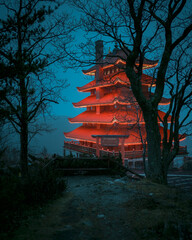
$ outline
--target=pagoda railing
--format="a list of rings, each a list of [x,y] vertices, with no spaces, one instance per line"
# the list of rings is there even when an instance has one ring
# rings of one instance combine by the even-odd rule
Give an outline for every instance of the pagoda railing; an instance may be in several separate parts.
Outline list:
[[[74,141],[70,141],[70,142],[65,141],[64,144],[64,148],[67,149],[74,151],[75,151],[87,154],[92,154],[96,155],[96,148],[88,146],[82,145],[79,143]],[[141,150],[137,150],[135,151],[125,151],[125,158],[141,158],[143,153],[143,151]],[[118,152],[106,150],[101,149],[100,152],[100,156],[113,156],[118,157],[119,155],[119,150]]]
[[[75,151],[91,155],[91,154],[96,155],[96,148],[80,144],[79,142],[71,141],[70,142],[66,141],[64,143],[64,148],[67,149],[74,151]],[[143,154],[143,150],[132,150],[128,151],[125,151],[125,158],[131,159],[138,158],[142,158]],[[100,156],[108,156],[106,155],[118,157],[119,155],[119,150],[118,152],[106,150],[101,149],[100,152]],[[178,155],[184,155],[188,153],[187,150],[187,146],[180,146],[179,149]],[[148,154],[146,150],[146,152],[146,157]]]
[[[187,147],[188,146],[180,146],[179,149],[178,155],[183,155],[188,154]]]
[[[95,154],[96,156],[96,149],[92,147],[88,146],[82,145],[78,142],[71,141],[69,142],[65,141],[64,144],[64,148],[67,149],[83,153],[90,154]]]

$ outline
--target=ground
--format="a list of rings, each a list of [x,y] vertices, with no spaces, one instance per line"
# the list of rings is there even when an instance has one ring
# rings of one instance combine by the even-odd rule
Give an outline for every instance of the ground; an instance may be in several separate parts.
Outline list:
[[[150,183],[145,180],[141,181],[133,181],[126,177],[96,176],[72,176],[67,178],[68,184],[68,188],[61,198],[51,202],[43,208],[37,216],[29,217],[14,234],[13,240],[107,240],[113,240],[166,239],[164,240],[173,239],[191,239],[192,235],[191,195],[179,192],[175,188],[162,186]]]

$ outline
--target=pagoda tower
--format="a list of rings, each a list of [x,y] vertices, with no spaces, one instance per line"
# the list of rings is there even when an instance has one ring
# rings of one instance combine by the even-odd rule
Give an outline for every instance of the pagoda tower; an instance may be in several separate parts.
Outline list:
[[[142,162],[143,142],[146,142],[146,135],[145,124],[142,113],[133,95],[130,82],[123,69],[126,63],[126,55],[129,54],[126,50],[118,49],[117,47],[104,58],[103,55],[103,42],[99,40],[96,43],[96,65],[95,65],[87,70],[83,70],[84,75],[88,75],[95,76],[94,80],[81,87],[77,87],[79,92],[90,92],[90,96],[76,103],[73,103],[74,107],[79,108],[87,108],[84,112],[73,118],[69,118],[69,123],[81,123],[81,126],[70,132],[64,133],[65,137],[73,140],[69,142],[65,140],[64,144],[64,148],[78,152],[97,155],[99,157],[108,154],[118,155],[121,151],[123,161],[126,159],[130,160],[135,159]],[[142,78],[142,84],[143,92],[147,98],[152,93],[148,90],[150,87],[155,85],[155,80],[151,77],[143,73]],[[143,70],[155,67],[159,62],[146,59],[144,59]],[[160,126],[160,119],[163,119],[165,113],[159,110],[159,127],[161,136],[163,136],[163,127]],[[167,105],[170,103],[170,99],[162,98],[160,104],[161,105]],[[169,116],[168,121],[172,120]]]

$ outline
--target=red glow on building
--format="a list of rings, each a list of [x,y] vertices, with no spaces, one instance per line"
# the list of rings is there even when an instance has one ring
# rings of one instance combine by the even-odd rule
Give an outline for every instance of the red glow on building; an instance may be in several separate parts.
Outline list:
[[[82,126],[70,132],[64,134],[66,138],[76,140],[74,141],[64,142],[64,148],[84,153],[93,154],[100,156],[104,154],[113,154],[118,155],[121,151],[123,159],[140,158],[142,157],[143,147],[141,139],[146,140],[146,135],[145,124],[142,113],[134,97],[131,89],[129,80],[123,70],[123,66],[125,66],[125,60],[126,56],[124,52],[116,48],[113,53],[109,53],[104,59],[102,53],[103,49],[103,45],[102,41],[96,41],[96,58],[99,60],[96,65],[87,70],[83,70],[83,73],[87,75],[94,75],[95,79],[92,81],[81,87],[77,87],[78,91],[83,92],[90,92],[90,96],[76,103],[73,103],[74,107],[79,108],[87,108],[84,112],[73,118],[69,118],[70,123],[82,123]],[[155,79],[143,73],[141,82],[143,93],[147,98],[153,94],[149,92],[149,88],[155,85]],[[144,69],[155,67],[159,62],[146,59],[144,61]],[[163,111],[158,111],[159,116],[158,121],[161,136],[163,140],[163,129],[160,125],[161,121],[165,115]],[[170,103],[170,99],[162,98],[160,104],[161,105],[167,105]],[[180,140],[184,140],[185,136],[180,135]],[[168,122],[171,122],[171,116],[168,117]]]

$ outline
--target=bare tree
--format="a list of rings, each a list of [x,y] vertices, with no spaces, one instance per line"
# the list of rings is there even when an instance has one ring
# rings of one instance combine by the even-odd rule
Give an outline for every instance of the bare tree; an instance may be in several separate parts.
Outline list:
[[[182,125],[178,117],[182,110],[182,106],[189,100],[191,94],[185,94],[185,91],[191,83],[190,70],[188,76],[184,80],[185,87],[177,80],[172,86],[176,91],[171,90],[172,95],[171,106],[166,115],[164,121],[164,128],[163,151],[161,148],[161,138],[158,121],[158,106],[164,92],[167,81],[166,80],[170,71],[172,57],[175,55],[179,48],[191,50],[191,36],[192,26],[191,22],[190,1],[184,0],[166,0],[125,0],[99,1],[77,0],[72,3],[83,15],[81,22],[83,30],[87,32],[87,38],[89,43],[101,36],[107,42],[114,41],[124,52],[126,56],[125,70],[126,74],[130,81],[133,93],[139,105],[142,110],[145,122],[147,137],[148,159],[148,165],[146,171],[147,178],[158,183],[167,183],[167,171],[170,163],[173,159],[179,148],[179,130],[176,126]],[[144,59],[150,56],[155,57],[159,59],[159,64],[152,75],[155,77],[155,89],[148,99],[143,93],[141,80],[144,67]],[[170,132],[170,136],[169,140],[166,135],[166,119],[173,110],[171,127],[174,131]],[[86,50],[91,51],[88,44],[83,46],[83,53],[85,54]],[[175,115],[173,105],[177,108]],[[190,116],[190,110],[186,117]],[[182,87],[178,89],[178,84]],[[174,152],[172,147],[174,142]]]
[[[192,134],[191,130],[192,122],[191,118],[192,106],[192,66],[191,68],[192,61],[190,51],[187,44],[187,49],[181,47],[170,61],[170,71],[167,77],[166,82],[167,87],[169,87],[169,93],[171,97],[171,101],[166,113],[163,119],[159,119],[162,121],[164,133],[162,155],[162,159],[164,166],[164,177],[166,180],[167,174],[167,170],[170,164],[178,153],[179,147],[179,141],[181,137]],[[168,119],[170,113],[171,115],[171,122],[172,123],[168,124]],[[183,134],[179,134],[180,131]]]
[[[6,113],[6,117],[20,136],[20,163],[22,176],[28,176],[28,147],[30,124],[33,124],[41,113],[46,111],[50,103],[57,103],[60,98],[60,90],[66,85],[66,81],[57,79],[51,67],[54,64],[60,62],[67,57],[63,50],[58,51],[57,47],[57,43],[65,47],[71,40],[68,15],[64,13],[60,16],[58,12],[61,1],[43,0],[22,0],[8,1],[0,0],[1,11],[6,14],[0,18],[0,36],[1,40],[0,47],[0,77],[1,85],[0,87],[1,99],[0,99]]]

